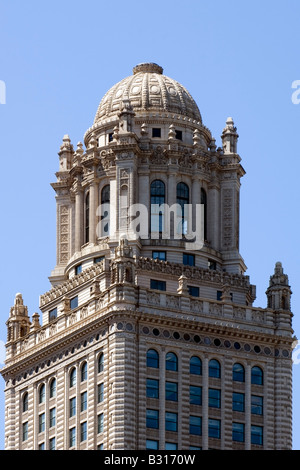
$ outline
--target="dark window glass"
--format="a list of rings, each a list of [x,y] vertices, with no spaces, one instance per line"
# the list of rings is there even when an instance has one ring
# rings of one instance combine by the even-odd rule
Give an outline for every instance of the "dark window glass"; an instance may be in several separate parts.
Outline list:
[[[178,384],[176,383],[170,382],[166,382],[166,386],[165,395],[166,400],[173,401],[178,401]]]
[[[210,387],[209,392],[209,407],[216,408],[220,408],[221,406],[221,391],[218,389],[211,389]]]
[[[158,450],[158,441],[152,440],[148,440],[147,438],[146,443],[146,450]]]
[[[215,438],[220,439],[221,435],[221,424],[220,420],[213,419],[209,419],[208,422],[208,434],[210,438]]]
[[[202,418],[197,416],[190,416],[190,434],[195,435],[201,436],[202,434]]]
[[[175,135],[176,139],[181,140],[182,140],[182,131],[180,130],[175,130]]]
[[[152,137],[156,138],[160,138],[161,136],[161,128],[152,128]]]
[[[151,184],[150,193],[151,215],[151,233],[162,233],[164,225],[164,209],[154,206],[162,206],[165,202],[165,185],[162,181],[158,180],[154,180]]]
[[[245,395],[242,393],[233,392],[232,397],[232,409],[233,411],[244,412],[245,410]]]
[[[49,311],[49,321],[52,321],[56,319],[57,317],[57,308],[55,308]]]
[[[98,384],[98,403],[99,403],[103,402],[104,398],[104,383],[100,383],[102,384]]]
[[[84,362],[81,368],[81,382],[86,381],[87,379],[87,364],[88,363]]]
[[[209,377],[220,378],[221,376],[221,372],[220,363],[216,360],[214,359],[209,362]]]
[[[76,385],[76,370],[77,369],[73,368],[70,373],[70,388]]]
[[[155,350],[151,349],[147,351],[147,367],[158,368],[159,366],[159,356],[157,352]]]
[[[159,398],[159,381],[155,379],[147,379],[146,394],[148,398]]]
[[[218,289],[217,294],[217,301],[221,301],[222,299],[222,291],[219,291]]]
[[[108,184],[103,187],[101,193],[101,205],[108,204],[106,205],[110,204],[110,185]],[[110,225],[109,221],[110,215],[108,210],[105,210],[102,216],[101,215],[101,219],[102,221],[105,217],[107,221],[102,230],[101,236],[109,235],[109,231]],[[103,208],[106,209],[106,207]]]
[[[166,252],[164,251],[153,251],[152,253],[152,257],[153,259],[157,259],[165,261],[166,259]]]
[[[165,414],[165,429],[166,431],[170,431],[177,432],[178,428],[178,417],[177,413],[167,412]]]
[[[186,234],[187,232],[187,221],[185,217],[184,210],[184,206],[188,204],[189,204],[189,188],[185,183],[181,182],[177,184],[177,203],[180,207],[181,215],[181,227],[179,231],[178,229],[178,233]],[[188,214],[186,211],[186,216],[188,216]]]
[[[191,385],[190,386],[190,404],[195,405],[202,405],[202,387]]]
[[[155,280],[151,279],[150,282],[150,288],[153,289],[162,291],[166,291],[166,283],[165,281]]]
[[[94,258],[94,262],[95,264],[100,263],[104,258],[105,260],[105,256],[101,256]]]
[[[257,366],[254,366],[251,371],[251,383],[254,384],[259,385],[263,385],[263,372],[261,368]]]
[[[82,271],[82,265],[80,264],[81,265],[77,265],[75,268],[75,275],[77,275],[81,273]]]
[[[237,363],[233,365],[233,381],[242,382],[246,381],[245,380],[245,371],[243,365]]]
[[[170,352],[166,354],[166,370],[177,371],[178,369],[178,360],[176,354]]]
[[[109,133],[108,136],[108,141],[111,142],[113,141],[113,133]]]
[[[245,436],[245,427],[243,423],[237,423],[233,422],[232,425],[232,440],[238,442],[244,442]]]
[[[195,266],[195,255],[191,254],[184,253],[183,256],[183,265]]]
[[[204,231],[203,229],[204,235],[204,240],[207,240],[207,196],[205,191],[202,187],[201,189],[201,204],[203,205],[204,217]]]
[[[75,297],[70,300],[70,308],[73,309],[77,308],[78,306],[78,296]]]
[[[98,373],[99,373],[103,372],[104,368],[104,355],[105,354],[101,353],[98,360]]]
[[[200,293],[199,287],[193,286],[187,286],[188,288],[189,295],[195,297],[199,297]]]
[[[89,231],[90,213],[90,197],[88,192],[85,199],[85,243],[88,243],[89,241]]]
[[[149,428],[158,429],[159,427],[159,411],[157,410],[147,409],[146,412],[146,427]]]
[[[263,427],[259,426],[252,425],[251,428],[251,444],[262,445],[263,445]]]
[[[28,410],[28,393],[26,392],[23,397],[23,412],[29,411]]]
[[[196,356],[192,356],[190,360],[190,373],[196,375],[202,375],[202,363],[201,359]]]
[[[251,413],[254,414],[259,415],[263,415],[263,397],[259,396],[256,396],[252,395],[251,398]]]

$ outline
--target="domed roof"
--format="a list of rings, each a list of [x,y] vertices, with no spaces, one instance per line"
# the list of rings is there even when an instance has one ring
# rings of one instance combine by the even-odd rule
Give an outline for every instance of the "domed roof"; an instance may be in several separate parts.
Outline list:
[[[129,99],[135,113],[147,111],[156,112],[163,112],[180,114],[201,122],[202,120],[197,104],[187,90],[178,82],[164,75],[162,67],[154,63],[143,63],[134,67],[132,75],[122,80],[112,87],[104,96],[100,103],[95,117],[94,124],[107,117],[115,115],[119,112],[122,101]]]

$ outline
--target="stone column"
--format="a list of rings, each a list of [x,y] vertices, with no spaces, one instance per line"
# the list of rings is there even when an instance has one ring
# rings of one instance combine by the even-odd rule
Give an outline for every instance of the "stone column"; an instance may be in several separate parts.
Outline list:
[[[83,243],[83,194],[81,190],[82,189],[77,188],[75,196],[75,252],[79,252]]]
[[[98,186],[96,182],[95,181],[91,183],[90,190],[90,230],[89,239],[90,243],[95,244],[97,239],[96,234],[96,217],[98,205]]]

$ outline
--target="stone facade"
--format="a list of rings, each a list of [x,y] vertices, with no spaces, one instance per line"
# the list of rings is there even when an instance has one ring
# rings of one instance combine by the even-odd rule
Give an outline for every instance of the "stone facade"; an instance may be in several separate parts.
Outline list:
[[[57,215],[57,262],[50,277],[51,289],[40,297],[41,323],[39,314],[34,313],[30,319],[21,294],[17,294],[7,322],[6,364],[1,372],[5,380],[6,414],[5,449],[105,449],[109,450],[162,449],[290,449],[292,445],[292,360],[293,334],[289,284],[280,262],[276,264],[267,292],[267,308],[254,307],[255,288],[245,274],[246,266],[239,252],[239,204],[240,180],[244,173],[237,150],[238,133],[232,119],[228,118],[221,136],[223,146],[217,149],[214,137],[205,126],[195,101],[182,85],[164,75],[162,68],[155,64],[140,64],[134,68],[133,74],[112,87],[100,102],[93,125],[87,132],[75,151],[68,135],[64,136],[59,153],[59,168],[52,186],[56,193]],[[202,249],[196,249],[182,228],[179,237],[175,222],[183,203],[202,206]],[[147,214],[146,224],[134,225],[135,215],[132,210],[135,204],[142,204]],[[165,204],[175,209],[168,220],[164,211],[154,219],[151,210],[154,203]],[[153,232],[154,220],[159,223]],[[163,237],[167,227],[169,237]]]

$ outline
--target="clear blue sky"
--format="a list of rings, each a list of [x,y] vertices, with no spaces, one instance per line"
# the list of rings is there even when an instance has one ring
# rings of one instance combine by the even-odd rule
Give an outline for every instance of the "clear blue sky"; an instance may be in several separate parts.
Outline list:
[[[292,82],[300,79],[299,57],[300,51],[300,0],[277,1],[199,0],[106,1],[96,0],[74,1],[0,0],[0,80],[6,84],[6,104],[0,104],[1,211],[2,229],[0,233],[2,252],[2,268],[0,272],[0,341],[6,341],[6,322],[16,292],[21,292],[31,315],[39,309],[39,295],[49,289],[48,277],[56,262],[56,220],[54,192],[50,186],[58,167],[58,152],[64,134],[68,132],[75,146],[93,122],[99,101],[111,86],[131,73],[136,64],[149,61],[156,62],[164,68],[164,73],[182,83],[198,103],[205,125],[211,130],[220,146],[220,137],[227,117],[232,115],[240,136],[238,149],[247,175],[242,179],[241,200],[241,253],[245,260],[252,283],[257,285],[257,306],[266,307],[265,291],[277,260],[282,262],[293,290],[292,303],[295,334],[300,337],[299,268],[300,264],[299,235],[300,105],[292,104]],[[300,391],[300,364],[294,364],[294,449],[300,450],[300,407],[296,399]],[[4,383],[0,378],[0,449],[4,448]]]

